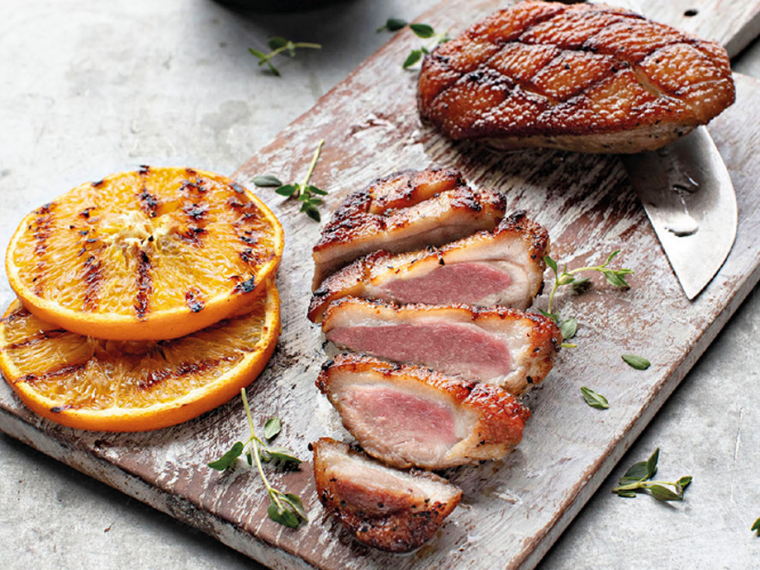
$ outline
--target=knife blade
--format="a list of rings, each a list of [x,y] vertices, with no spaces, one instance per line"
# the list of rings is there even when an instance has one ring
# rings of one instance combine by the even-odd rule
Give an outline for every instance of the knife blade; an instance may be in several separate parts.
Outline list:
[[[701,126],[688,135],[661,149],[622,157],[625,167],[672,268],[686,296],[692,300],[704,289],[722,267],[732,248],[736,236],[738,215],[735,191],[727,169],[721,156],[706,128]]]
[[[719,271],[731,251],[736,237],[738,214],[735,190],[724,162],[707,129],[700,126],[690,134],[659,150],[621,156],[628,175],[639,197],[667,258],[685,294],[690,301],[694,300]],[[618,6],[640,13],[636,0],[589,0],[590,2]]]

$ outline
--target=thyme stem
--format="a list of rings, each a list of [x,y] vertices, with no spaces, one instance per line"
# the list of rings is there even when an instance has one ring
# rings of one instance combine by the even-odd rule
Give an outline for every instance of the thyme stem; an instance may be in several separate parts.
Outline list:
[[[322,147],[325,141],[323,138],[318,143],[316,151],[311,162],[305,178],[302,184],[302,188],[308,186],[309,182],[314,170],[320,155]]]
[[[255,429],[246,393],[245,388],[241,388],[241,395],[244,405],[251,435],[248,441],[251,445],[251,452],[256,463],[257,469],[270,497],[277,505],[278,509],[282,510],[282,505],[273,489],[269,483],[264,473],[260,458],[259,441],[255,433]]]

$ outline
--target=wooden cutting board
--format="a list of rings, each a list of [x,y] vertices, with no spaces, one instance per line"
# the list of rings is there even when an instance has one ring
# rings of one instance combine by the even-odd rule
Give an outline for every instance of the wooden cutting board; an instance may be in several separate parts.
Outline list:
[[[760,193],[760,161],[753,149],[760,140],[760,83],[737,75],[738,103],[711,124],[711,131],[733,176],[739,207],[738,241],[721,272],[694,303],[686,301],[617,158],[538,150],[497,155],[470,143],[453,144],[420,123],[415,110],[415,73],[402,71],[401,61],[420,41],[404,31],[234,174],[245,185],[253,174],[272,173],[287,181],[301,179],[319,138],[327,140],[313,182],[330,191],[326,208],[333,208],[345,194],[392,170],[433,165],[459,167],[474,186],[493,186],[504,192],[512,209],[526,209],[551,231],[554,257],[572,266],[600,263],[612,250],[623,250],[616,263],[634,269],[630,291],[620,293],[595,278],[595,286],[583,296],[559,294],[556,305],[563,315],[579,317],[578,349],[564,350],[548,380],[527,399],[533,413],[520,448],[503,461],[451,470],[446,474],[466,492],[464,500],[437,537],[415,554],[394,556],[359,545],[321,509],[315,494],[310,461],[299,472],[271,475],[274,484],[301,495],[311,513],[310,525],[294,531],[268,521],[266,496],[259,479],[245,465],[222,475],[204,466],[247,433],[242,405],[236,400],[181,426],[144,434],[110,434],[82,432],[55,425],[28,412],[4,383],[0,383],[0,429],[45,453],[218,538],[230,546],[273,568],[388,568],[452,569],[533,568],[594,492],[760,278]],[[272,363],[248,391],[258,423],[274,411],[282,418],[285,430],[278,441],[308,458],[307,443],[325,435],[347,439],[334,412],[313,386],[323,356],[319,331],[305,320],[312,266],[309,254],[320,227],[297,212],[297,205],[264,190],[259,193],[283,220],[288,245],[278,281],[283,301],[284,332]],[[726,0],[692,2],[648,0],[644,9],[653,17],[722,41],[735,53],[758,32],[760,0],[744,2],[741,8]],[[455,33],[505,3],[492,1],[450,0],[420,19]],[[578,389],[585,384],[610,398],[610,410],[597,411],[584,404]],[[643,373],[626,366],[619,357],[626,351],[650,358],[653,367]],[[689,18],[682,14],[696,6],[700,14]]]

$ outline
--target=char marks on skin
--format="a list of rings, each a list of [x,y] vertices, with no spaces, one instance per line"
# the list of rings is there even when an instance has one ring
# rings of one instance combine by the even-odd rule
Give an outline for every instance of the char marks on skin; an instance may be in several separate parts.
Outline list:
[[[313,443],[315,481],[318,497],[327,512],[335,516],[359,541],[373,547],[397,553],[408,552],[420,546],[435,535],[447,517],[461,500],[462,492],[443,478],[424,472],[403,472],[390,469],[341,443],[329,438],[323,438]]]
[[[395,255],[382,251],[365,256],[327,278],[313,294],[308,316],[315,323],[321,322],[325,311],[332,301],[349,296],[378,299],[391,302],[408,303],[449,304],[463,302],[477,306],[499,305],[526,310],[539,292],[543,282],[544,258],[549,252],[549,235],[543,227],[527,218],[526,212],[516,212],[503,219],[494,231],[483,231],[440,247],[429,247],[413,252]],[[459,271],[454,267],[460,264],[465,265],[465,271]]]
[[[481,230],[492,230],[505,215],[506,201],[501,194],[493,190],[475,191],[467,186],[458,171],[449,169],[434,169],[422,171],[404,171],[376,180],[365,189],[349,195],[336,210],[331,219],[324,227],[312,253],[315,263],[313,289],[317,288],[326,277],[358,258],[376,251],[406,252],[427,246],[439,246]]]
[[[317,380],[317,386],[327,397],[340,414],[343,424],[366,452],[389,465],[401,468],[420,467],[427,469],[440,469],[503,457],[520,442],[524,425],[530,414],[511,394],[494,386],[466,381],[421,367],[387,363],[368,356],[342,354],[324,366]]]
[[[716,116],[735,101],[735,90],[727,54],[717,43],[695,38],[622,9],[588,4],[567,5],[529,0],[487,17],[453,40],[438,47],[425,59],[419,80],[418,103],[421,114],[454,139],[483,139],[500,148],[544,146],[589,152],[635,152],[658,149]]]
[[[561,333],[551,318],[502,307],[476,308],[461,304],[444,306],[412,305],[403,306],[349,297],[331,303],[321,327],[327,339],[343,350],[366,354],[394,362],[419,365],[471,380],[496,385],[515,395],[520,395],[541,382],[549,374],[562,341]]]

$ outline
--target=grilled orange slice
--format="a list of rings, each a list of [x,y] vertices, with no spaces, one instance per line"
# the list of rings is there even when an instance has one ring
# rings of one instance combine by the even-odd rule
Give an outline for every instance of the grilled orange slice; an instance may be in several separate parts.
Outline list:
[[[0,321],[0,370],[8,383],[31,410],[55,422],[80,429],[104,431],[146,431],[180,423],[212,409],[233,397],[260,374],[274,350],[280,331],[279,299],[275,284],[267,284],[262,294],[255,296],[251,313],[215,324],[191,335],[168,341],[124,341],[98,340],[66,331],[31,314],[17,301],[13,302]]]
[[[11,240],[6,258],[6,269],[12,287],[25,307],[39,318],[76,333],[99,338],[119,340],[155,340],[182,337],[228,317],[247,312],[261,285],[276,272],[282,255],[284,231],[276,217],[257,197],[231,180],[213,173],[182,168],[143,168],[139,171],[118,173],[97,182],[83,184],[26,216]]]

